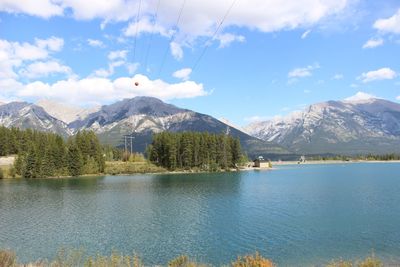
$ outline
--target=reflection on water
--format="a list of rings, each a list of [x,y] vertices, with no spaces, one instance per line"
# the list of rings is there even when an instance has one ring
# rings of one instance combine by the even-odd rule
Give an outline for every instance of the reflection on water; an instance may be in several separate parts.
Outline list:
[[[125,253],[137,252],[148,264],[161,264],[178,255],[187,254],[201,261],[215,264],[228,263],[240,254],[251,253],[257,250],[281,265],[316,264],[326,262],[333,258],[357,258],[370,253],[372,249],[379,255],[387,259],[399,259],[400,233],[397,228],[400,223],[400,183],[399,178],[400,164],[347,164],[343,165],[285,166],[272,171],[208,174],[141,175],[133,176],[88,177],[75,179],[0,180],[0,247],[13,248],[24,261],[45,257],[52,258],[60,247],[85,248],[88,254],[100,253],[109,254],[113,248]]]

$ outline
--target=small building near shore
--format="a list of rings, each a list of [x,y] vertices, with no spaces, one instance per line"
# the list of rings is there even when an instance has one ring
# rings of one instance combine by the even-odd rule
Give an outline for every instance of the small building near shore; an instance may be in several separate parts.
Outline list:
[[[253,166],[255,168],[270,168],[270,163],[267,159],[266,161],[262,156],[260,156],[252,162],[254,163]]]

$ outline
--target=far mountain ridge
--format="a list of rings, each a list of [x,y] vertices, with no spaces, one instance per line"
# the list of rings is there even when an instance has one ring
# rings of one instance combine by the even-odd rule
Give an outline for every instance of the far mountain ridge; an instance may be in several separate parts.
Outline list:
[[[327,153],[338,154],[392,153],[399,152],[400,144],[400,104],[395,103],[387,100],[376,98],[370,98],[366,99],[358,99],[339,101],[328,101],[310,105],[302,111],[298,112],[294,112],[285,117],[262,122],[258,122],[251,124],[244,129],[254,136],[261,139],[279,144],[296,153],[315,154],[323,154]]]
[[[43,108],[36,105],[25,102],[11,102],[0,106],[0,125],[7,127],[17,127],[23,129],[29,129],[29,128],[46,132],[54,132],[59,134],[65,137],[71,135],[72,131],[69,129],[67,124],[60,120],[52,116],[46,112]]]

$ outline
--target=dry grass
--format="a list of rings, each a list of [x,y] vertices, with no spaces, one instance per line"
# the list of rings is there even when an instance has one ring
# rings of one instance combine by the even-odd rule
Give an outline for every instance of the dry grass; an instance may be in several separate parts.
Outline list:
[[[60,250],[55,259],[50,262],[46,260],[38,261],[33,263],[25,264],[18,263],[17,257],[14,252],[7,250],[0,250],[0,267],[68,267],[82,266],[85,267],[143,267],[145,266],[137,255],[124,255],[115,251],[109,256],[98,255],[93,257],[89,257],[85,256],[83,250]],[[257,251],[255,254],[238,257],[237,260],[230,264],[231,267],[275,267],[276,265],[270,260],[261,256]],[[372,255],[364,259],[355,262],[340,260],[332,262],[325,267],[384,267],[383,263],[378,258]],[[174,267],[207,267],[212,265],[202,264],[192,260],[187,256],[183,255],[172,260],[163,266]]]
[[[338,261],[334,261],[327,265],[325,266],[328,267],[353,267],[353,263],[350,261],[346,261],[340,260]]]
[[[0,250],[0,267],[11,267],[16,266],[16,256],[14,252],[5,250]]]
[[[380,259],[379,259],[372,254],[372,255],[368,257],[363,260],[360,260],[354,263],[351,261],[345,261],[341,260],[337,261],[334,261],[326,266],[327,267],[383,267],[383,264]]]
[[[242,257],[238,257],[238,259],[234,262],[232,263],[232,267],[274,267],[275,265],[273,262],[268,259],[264,258],[257,252],[253,255],[247,255]]]
[[[14,178],[16,177],[15,168],[14,169],[13,165],[0,165],[0,179],[9,178]]]
[[[168,263],[168,267],[207,267],[208,265],[197,263],[194,261],[190,260],[188,256],[182,255],[172,260]]]

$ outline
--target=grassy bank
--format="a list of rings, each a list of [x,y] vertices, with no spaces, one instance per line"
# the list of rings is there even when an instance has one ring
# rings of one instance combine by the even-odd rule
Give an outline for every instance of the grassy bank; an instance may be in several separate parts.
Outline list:
[[[15,170],[14,170],[12,165],[0,165],[0,179],[7,178],[11,178],[15,177]]]
[[[21,266],[42,267],[71,267],[75,266],[96,267],[144,267],[145,265],[137,255],[124,255],[115,251],[109,256],[105,256],[99,255],[92,257],[85,256],[82,250],[73,250],[69,251],[61,250],[54,260],[41,260],[30,263],[20,263],[15,253],[11,251],[4,250],[0,250],[0,267],[17,267]],[[257,251],[254,255],[239,256],[235,261],[223,265],[223,266],[242,267],[269,267],[278,266],[270,260],[261,256]],[[354,261],[337,260],[327,264],[326,267],[379,267],[384,266],[381,260],[372,255],[362,260]],[[164,264],[161,266],[176,267],[198,267],[211,266],[210,264],[200,263],[193,260],[186,256],[180,256]]]
[[[105,170],[105,174],[110,175],[136,174],[137,173],[163,173],[167,171],[167,170],[161,167],[159,167],[153,164],[146,161],[136,162],[131,162],[114,161],[110,162],[106,162]]]

